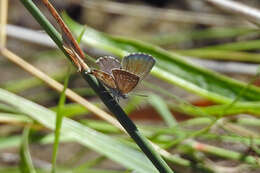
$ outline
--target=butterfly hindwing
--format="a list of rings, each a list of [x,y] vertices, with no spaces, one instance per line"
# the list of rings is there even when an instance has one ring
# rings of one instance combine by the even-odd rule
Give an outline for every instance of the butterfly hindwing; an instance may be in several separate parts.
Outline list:
[[[116,89],[116,85],[114,80],[112,76],[109,74],[99,70],[94,69],[93,68],[92,73],[95,77],[109,88]]]
[[[121,64],[120,63],[116,58],[110,56],[107,56],[103,57],[97,58],[99,59],[95,62],[99,65],[100,70],[105,72],[109,74],[113,73],[112,72],[112,69],[117,68],[121,69],[119,68],[121,68]]]
[[[112,72],[117,88],[122,94],[126,94],[133,90],[135,88],[139,81],[139,77],[136,75],[124,70],[118,69],[113,69]]]
[[[140,81],[141,80],[148,75],[155,63],[156,62],[154,58],[150,55],[149,55],[142,53],[132,53],[134,54],[130,54],[124,57],[122,61],[122,69],[123,69],[140,77]]]

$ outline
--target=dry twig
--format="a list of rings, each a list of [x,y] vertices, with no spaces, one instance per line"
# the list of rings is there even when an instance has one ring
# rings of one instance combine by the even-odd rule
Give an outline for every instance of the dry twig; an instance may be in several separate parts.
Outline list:
[[[260,25],[260,12],[259,10],[245,5],[240,3],[228,0],[204,0],[207,2],[230,13],[237,14],[235,15],[241,16],[258,25]]]

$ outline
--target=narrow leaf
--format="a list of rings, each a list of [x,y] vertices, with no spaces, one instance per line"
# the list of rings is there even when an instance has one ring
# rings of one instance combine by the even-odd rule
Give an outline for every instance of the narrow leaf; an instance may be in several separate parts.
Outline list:
[[[67,118],[63,118],[63,125],[61,131],[62,135],[73,139],[81,144],[94,150],[123,165],[127,168],[135,170],[141,173],[153,173],[158,172],[156,169],[143,153],[133,149],[118,141],[110,137],[100,133],[85,126],[77,122]],[[51,129],[55,130],[55,113],[37,104],[4,90],[0,88],[0,100],[14,106],[18,109],[23,113],[29,115],[33,119],[37,121],[44,126]]]
[[[80,34],[77,39],[77,43],[80,43],[82,39],[83,35],[84,36],[86,29],[86,28],[85,26],[82,30],[82,32]]]
[[[30,128],[29,127],[25,127],[24,132],[23,130],[23,134],[22,141],[20,151],[20,169],[22,173],[36,173],[36,171],[34,169],[32,161],[29,150],[29,146],[28,141]]]
[[[157,95],[153,94],[151,94],[148,99],[149,103],[154,107],[161,116],[165,122],[169,127],[175,126],[177,123],[175,119],[169,110],[167,106],[167,105],[162,98]]]
[[[55,135],[55,140],[53,145],[53,149],[52,166],[52,173],[55,173],[56,171],[56,163],[58,150],[59,144],[60,132],[62,124],[63,115],[62,113],[62,109],[64,106],[66,98],[65,92],[67,88],[70,74],[69,70],[64,81],[64,86],[62,91],[60,97],[58,105],[58,108],[56,116],[56,120]]]

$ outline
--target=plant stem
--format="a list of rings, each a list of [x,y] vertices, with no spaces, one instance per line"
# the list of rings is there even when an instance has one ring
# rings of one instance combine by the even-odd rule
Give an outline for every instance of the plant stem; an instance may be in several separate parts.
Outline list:
[[[105,89],[102,84],[99,84],[98,87],[93,85],[93,84],[90,80],[92,79],[87,75],[83,75],[86,73],[82,72],[83,73],[82,75],[83,77],[95,91],[99,96],[104,103],[108,108],[116,117],[117,119],[131,137],[137,144],[147,156],[150,159],[160,172],[166,172],[164,173],[172,172],[171,170],[165,162],[155,150],[145,137],[142,136],[137,128],[131,119],[127,116],[123,110],[119,105],[108,92],[105,92]]]
[[[148,42],[150,42],[154,44],[162,46],[174,44],[178,44],[180,43],[198,40],[216,39],[231,38],[252,33],[255,33],[260,32],[257,29],[241,27],[231,27],[233,28],[227,27],[212,27],[214,28],[210,28],[202,30],[190,30],[173,33],[169,33],[153,35],[143,36],[142,39]]]
[[[228,158],[234,160],[243,161],[246,163],[254,165],[258,165],[258,159],[252,156],[249,156],[245,154],[238,153],[234,151],[228,150],[213,146],[209,145],[194,141],[195,140],[187,140],[185,144],[185,145],[190,147],[198,151],[200,151],[211,154],[219,156],[224,158]]]
[[[180,54],[192,57],[196,57],[204,59],[214,59],[218,60],[235,61],[243,61],[248,62],[259,63],[260,61],[260,54],[258,53],[251,53],[239,51],[221,50],[199,48],[197,49],[179,50],[175,50],[175,52],[180,53]],[[230,45],[232,44],[231,42]]]
[[[228,0],[222,1],[224,0],[206,0],[206,2],[210,3],[229,12],[230,13],[234,14],[239,17],[244,18],[260,26],[260,12],[258,9],[247,6],[241,3],[236,2]]]
[[[129,118],[118,104],[111,96],[101,84],[97,85],[97,84],[90,75],[88,75],[85,71],[81,71],[82,76],[95,91],[99,96],[104,103],[109,109],[116,117],[120,123],[125,129],[146,155],[158,170],[162,173],[171,173],[173,172],[166,163],[161,157],[153,148],[146,138],[143,137],[140,133],[135,125]],[[20,0],[27,9],[43,28],[54,41],[67,57],[70,58],[69,56],[63,47],[62,41],[60,35],[56,30],[44,16],[31,0]]]
[[[20,163],[20,167],[21,173],[36,173],[35,169],[34,169],[32,160],[29,149],[29,137],[30,127],[28,126],[29,127],[25,127],[23,133],[21,146],[20,151],[20,156],[21,160]]]
[[[63,117],[63,113],[62,110],[64,106],[66,99],[66,97],[65,92],[68,86],[69,79],[70,75],[70,70],[67,74],[67,75],[64,82],[64,87],[61,93],[58,104],[58,108],[56,116],[55,134],[55,137],[53,147],[52,165],[52,173],[56,173],[56,164],[58,152],[60,137],[61,130]]]
[[[0,28],[1,26],[0,31],[0,49],[2,46],[2,48],[6,46],[6,26],[7,20],[8,4],[8,0],[1,0],[0,5],[1,8],[0,13]]]

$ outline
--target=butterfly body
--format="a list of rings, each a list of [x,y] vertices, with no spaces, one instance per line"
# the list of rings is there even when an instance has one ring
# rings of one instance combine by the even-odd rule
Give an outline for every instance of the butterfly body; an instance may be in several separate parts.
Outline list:
[[[144,77],[148,75],[155,63],[155,59],[151,56],[146,54],[140,53],[134,53],[127,56],[123,58],[122,63],[121,63],[115,58],[110,56],[100,57],[96,62],[99,66],[101,70],[93,69],[92,74],[108,88],[112,94],[118,101],[120,97],[121,98],[127,98],[127,94],[133,90]]]

